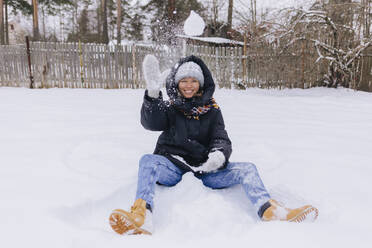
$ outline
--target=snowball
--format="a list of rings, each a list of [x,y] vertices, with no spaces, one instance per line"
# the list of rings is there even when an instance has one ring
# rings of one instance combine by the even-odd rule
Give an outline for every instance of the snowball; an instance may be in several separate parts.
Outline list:
[[[193,11],[191,11],[189,16],[186,20],[184,24],[184,32],[186,35],[193,36],[197,36],[202,34],[204,30],[205,26],[205,22],[204,21],[198,14]]]

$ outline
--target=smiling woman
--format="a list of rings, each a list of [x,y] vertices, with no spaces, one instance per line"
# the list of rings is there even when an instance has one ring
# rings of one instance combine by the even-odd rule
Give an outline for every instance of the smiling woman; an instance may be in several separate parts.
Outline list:
[[[155,56],[147,54],[143,63],[143,69],[147,89],[145,93],[141,110],[141,124],[145,129],[153,131],[163,131],[159,137],[153,154],[144,154],[139,162],[139,166],[136,197],[130,212],[120,209],[114,209],[109,218],[112,229],[119,234],[149,234],[153,233],[152,222],[152,214],[156,184],[169,187],[174,186],[182,180],[183,175],[190,172],[206,186],[213,189],[220,189],[230,187],[234,185],[241,185],[260,219],[267,221],[279,220],[295,222],[301,222],[305,220],[316,220],[319,211],[311,205],[306,205],[299,208],[290,209],[271,198],[262,181],[254,164],[249,162],[230,162],[229,159],[232,152],[232,145],[226,130],[221,110],[214,98],[215,84],[209,68],[200,58],[192,55],[181,59],[172,69],[166,80],[166,87],[169,101],[164,101],[160,92],[161,86],[159,64]]]

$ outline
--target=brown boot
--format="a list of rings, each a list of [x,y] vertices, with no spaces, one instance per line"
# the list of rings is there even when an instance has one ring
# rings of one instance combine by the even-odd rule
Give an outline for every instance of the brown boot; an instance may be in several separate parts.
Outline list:
[[[262,220],[267,221],[279,220],[284,221],[294,222],[313,221],[318,217],[318,209],[310,205],[306,205],[299,208],[292,209],[284,207],[276,201],[272,199],[267,202],[270,204],[269,206],[264,212],[262,216]]]
[[[137,199],[134,204],[131,208],[131,212],[128,212],[121,209],[115,209],[111,214],[109,218],[110,224],[113,230],[119,234],[147,234],[151,235],[152,223],[152,215],[150,211],[146,209],[146,202],[142,199]]]

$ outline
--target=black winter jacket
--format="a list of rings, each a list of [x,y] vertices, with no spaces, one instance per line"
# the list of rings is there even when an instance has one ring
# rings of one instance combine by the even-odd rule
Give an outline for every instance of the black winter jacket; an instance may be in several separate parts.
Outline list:
[[[190,56],[180,60],[172,69],[167,78],[166,85],[167,93],[169,97],[169,101],[163,101],[161,91],[158,98],[152,98],[148,96],[146,91],[143,104],[141,110],[141,123],[146,129],[154,131],[163,131],[159,137],[155,149],[154,154],[162,155],[166,157],[184,171],[190,171],[189,165],[195,167],[201,166],[208,158],[208,153],[215,150],[222,151],[226,159],[225,166],[232,152],[231,142],[226,131],[221,111],[219,108],[212,108],[206,113],[202,115],[197,119],[187,117],[180,109],[190,109],[193,107],[204,106],[209,102],[213,95],[215,89],[215,85],[209,69],[200,58],[194,56]],[[202,89],[203,93],[201,97],[195,97],[191,99],[185,99],[179,94],[174,77],[180,65],[191,60],[196,63],[201,67],[204,77],[204,85]]]

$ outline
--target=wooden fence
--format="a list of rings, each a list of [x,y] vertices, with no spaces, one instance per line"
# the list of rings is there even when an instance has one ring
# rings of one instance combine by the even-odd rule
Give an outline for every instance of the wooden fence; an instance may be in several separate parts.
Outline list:
[[[144,88],[144,83],[141,64],[145,55],[151,53],[158,57],[162,70],[169,69],[181,56],[193,54],[202,58],[211,70],[213,76],[219,87],[230,88],[265,87],[288,88],[306,88],[321,85],[322,77],[326,71],[326,65],[321,63],[315,64],[313,55],[303,51],[293,55],[278,55],[252,51],[248,51],[248,55],[244,57],[242,47],[215,47],[188,45],[184,47],[158,47],[131,45],[110,46],[99,44],[60,43],[50,43],[30,42],[31,71],[35,88],[63,87],[74,88]],[[26,45],[12,45],[10,46],[0,46],[0,86],[25,87],[30,87],[30,76]],[[372,91],[372,74],[371,70],[372,56],[368,55],[363,57],[361,65],[361,81],[357,86],[367,91]]]

